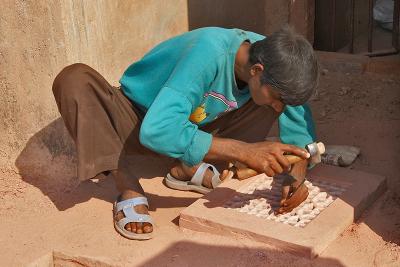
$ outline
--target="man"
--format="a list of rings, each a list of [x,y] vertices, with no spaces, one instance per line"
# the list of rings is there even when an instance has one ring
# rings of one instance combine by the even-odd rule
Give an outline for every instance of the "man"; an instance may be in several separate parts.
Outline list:
[[[289,211],[302,202],[307,195],[307,190],[302,183],[306,172],[308,154],[302,147],[314,140],[314,128],[309,108],[304,104],[314,93],[318,79],[318,63],[311,45],[302,37],[286,27],[268,37],[242,30],[211,27],[188,32],[159,44],[137,62],[128,67],[120,80],[121,88],[111,87],[100,74],[86,65],[76,64],[66,67],[56,78],[53,85],[53,91],[61,114],[68,130],[75,141],[78,155],[78,177],[82,180],[89,179],[101,173],[112,174],[120,194],[114,206],[115,229],[122,235],[131,239],[150,239],[153,231],[153,223],[148,213],[148,204],[137,177],[130,177],[123,159],[127,154],[163,154],[177,159],[179,163],[166,175],[166,183],[170,188],[206,193],[232,174],[224,169],[221,175],[214,166],[204,162],[240,162],[261,173],[271,176],[289,171],[295,179],[289,180],[282,190],[281,212]],[[281,143],[264,141],[272,124],[277,118],[279,122]],[[305,160],[290,166],[283,153],[296,154]]]

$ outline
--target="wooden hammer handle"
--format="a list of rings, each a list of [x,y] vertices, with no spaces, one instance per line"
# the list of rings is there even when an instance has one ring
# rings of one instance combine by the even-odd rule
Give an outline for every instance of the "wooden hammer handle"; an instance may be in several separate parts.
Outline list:
[[[252,169],[248,168],[240,168],[236,169],[236,175],[239,180],[243,180],[248,178],[259,174],[258,172]],[[294,155],[283,155],[286,157],[290,164],[293,164],[303,160],[302,158]]]

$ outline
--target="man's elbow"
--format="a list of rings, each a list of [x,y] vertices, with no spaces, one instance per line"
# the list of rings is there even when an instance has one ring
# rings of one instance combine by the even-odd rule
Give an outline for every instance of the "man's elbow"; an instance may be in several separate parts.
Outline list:
[[[147,127],[143,127],[143,124],[142,126],[139,133],[139,140],[142,145],[152,150],[154,150],[153,147],[158,145],[154,144],[154,140],[156,140],[156,139],[153,132]]]

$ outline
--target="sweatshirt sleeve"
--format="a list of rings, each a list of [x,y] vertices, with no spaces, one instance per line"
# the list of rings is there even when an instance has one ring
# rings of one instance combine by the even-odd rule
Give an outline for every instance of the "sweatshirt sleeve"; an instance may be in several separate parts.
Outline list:
[[[211,145],[212,138],[211,134],[199,130],[197,125],[192,123],[188,119],[192,109],[192,105],[188,98],[179,92],[169,87],[164,87],[159,93],[145,117],[140,130],[140,142],[145,146],[154,151],[174,158],[178,158],[191,167],[201,162]]]
[[[210,149],[212,139],[212,135],[203,131],[199,130],[197,125],[189,120],[190,115],[198,106],[202,100],[205,92],[214,80],[219,67],[223,65],[224,55],[221,51],[200,42],[187,47],[178,61],[169,78],[160,90],[148,110],[142,123],[139,137],[142,144],[152,150],[171,157],[179,159],[189,166],[195,165],[201,162]]]
[[[286,106],[284,112],[280,115],[278,120],[279,122],[280,138],[283,143],[288,144],[292,144],[297,146],[303,148],[308,144],[314,142],[316,138],[315,132],[315,128],[310,108],[309,108],[308,104],[297,106]]]

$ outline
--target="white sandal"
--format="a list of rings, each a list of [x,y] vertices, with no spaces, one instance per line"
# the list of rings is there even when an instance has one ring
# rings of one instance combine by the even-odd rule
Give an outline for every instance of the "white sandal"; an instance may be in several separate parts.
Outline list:
[[[206,163],[202,163],[197,170],[190,181],[182,181],[175,178],[169,173],[166,175],[165,180],[166,185],[170,188],[185,191],[193,191],[204,194],[208,193],[218,186],[222,182],[220,179],[220,174],[217,169],[213,165]],[[211,169],[214,174],[211,181],[212,183],[212,189],[206,187],[202,185],[204,178],[205,173],[207,169]],[[229,179],[229,175],[228,177],[225,179]]]
[[[145,205],[149,208],[149,205],[146,197],[137,197],[121,201],[115,201],[113,210],[114,216],[114,226],[117,232],[123,236],[129,239],[140,240],[145,240],[153,238],[153,232],[147,233],[136,233],[126,230],[125,227],[127,223],[137,222],[142,223],[150,223],[153,227],[154,231],[154,224],[152,219],[150,215],[144,214],[140,214],[135,211],[134,207],[138,205]],[[121,211],[124,213],[125,217],[117,221],[116,218],[116,214]]]

